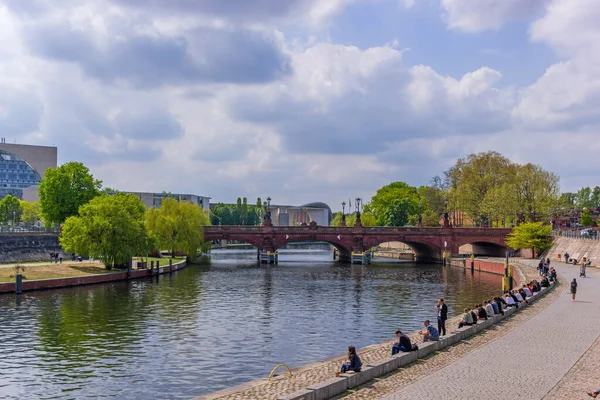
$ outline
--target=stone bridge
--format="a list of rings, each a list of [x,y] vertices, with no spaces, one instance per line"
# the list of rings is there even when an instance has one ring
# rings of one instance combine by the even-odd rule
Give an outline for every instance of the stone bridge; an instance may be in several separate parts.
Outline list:
[[[261,250],[274,251],[292,242],[318,241],[328,242],[340,251],[340,259],[349,258],[351,252],[361,252],[385,242],[402,242],[414,249],[417,261],[441,260],[444,250],[458,255],[460,246],[469,244],[473,246],[473,253],[477,255],[504,256],[508,247],[505,243],[506,236],[511,232],[511,228],[485,228],[413,227],[408,228],[388,227],[338,226],[334,227],[314,225],[290,227],[277,227],[269,225],[265,226],[208,226],[204,228],[205,240],[231,240],[248,243]]]

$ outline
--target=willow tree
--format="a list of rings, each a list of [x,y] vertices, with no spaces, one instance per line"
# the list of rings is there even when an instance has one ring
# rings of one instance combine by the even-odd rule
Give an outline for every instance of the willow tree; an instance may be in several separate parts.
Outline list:
[[[172,255],[179,251],[185,253],[191,261],[195,260],[199,251],[204,243],[203,227],[211,224],[200,206],[189,202],[179,202],[172,198],[165,198],[162,203],[160,208],[152,208],[147,212],[146,219],[146,226],[161,248],[168,249]]]
[[[103,264],[109,269],[115,266],[126,266],[133,256],[147,253],[151,244],[144,222],[145,206],[138,197],[132,194],[119,193],[113,196],[106,194],[94,198],[80,207],[78,215],[67,218],[63,227],[60,239],[60,243],[66,253],[77,253],[91,256],[102,260]]]

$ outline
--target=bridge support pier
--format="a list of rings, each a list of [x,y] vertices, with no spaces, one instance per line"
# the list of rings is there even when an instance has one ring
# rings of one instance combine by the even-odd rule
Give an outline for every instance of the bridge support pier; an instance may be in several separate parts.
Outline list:
[[[278,264],[278,252],[276,251],[273,252],[269,251],[262,251],[259,253],[259,257],[260,263],[269,264]]]

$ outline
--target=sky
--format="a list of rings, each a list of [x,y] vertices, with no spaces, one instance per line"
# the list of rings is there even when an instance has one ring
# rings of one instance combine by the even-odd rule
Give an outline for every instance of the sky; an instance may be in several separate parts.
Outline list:
[[[10,142],[58,146],[59,162],[82,161],[105,186],[126,191],[165,191],[211,196],[214,202],[234,202],[237,197],[271,197],[276,204],[299,204],[323,200],[336,211],[347,198],[370,198],[380,186],[399,180],[422,186],[470,153],[495,150],[520,163],[536,163],[560,176],[563,192],[598,184],[600,156],[600,2],[594,0],[93,0],[0,0],[0,135]]]

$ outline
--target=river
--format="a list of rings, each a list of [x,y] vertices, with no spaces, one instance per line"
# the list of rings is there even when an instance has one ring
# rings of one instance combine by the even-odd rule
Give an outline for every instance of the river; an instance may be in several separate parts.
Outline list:
[[[330,248],[317,246],[310,249],[290,249],[280,251],[280,263],[276,266],[256,265],[255,252],[246,250],[215,250],[210,261],[152,280],[137,280],[14,295],[0,295],[0,399],[73,399],[110,397],[121,399],[188,399],[268,375],[277,363],[287,363],[291,368],[345,353],[349,344],[361,347],[391,338],[397,328],[409,331],[418,329],[425,318],[435,320],[434,306],[438,297],[445,298],[452,314],[500,291],[500,276],[429,265],[377,260],[371,266],[346,265],[333,262]]]

